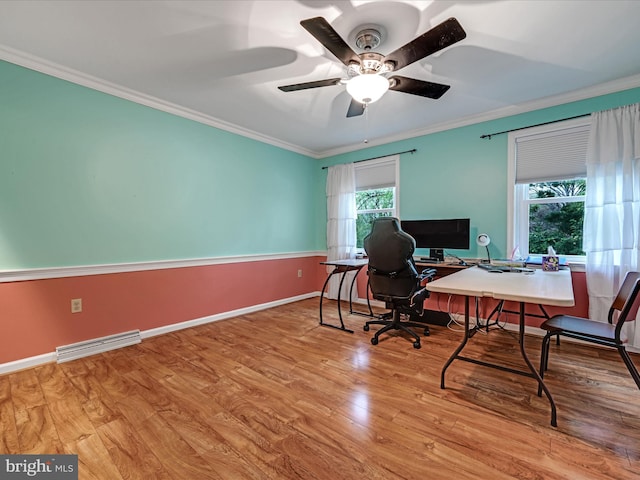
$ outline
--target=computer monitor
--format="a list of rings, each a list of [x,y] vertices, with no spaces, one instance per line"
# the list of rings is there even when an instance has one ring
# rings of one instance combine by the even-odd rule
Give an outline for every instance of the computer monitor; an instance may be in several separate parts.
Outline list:
[[[464,249],[468,250],[470,247],[470,218],[462,218],[460,219],[436,219],[414,220],[401,220],[401,226],[402,230],[413,237],[416,242],[416,248],[430,248],[430,258],[441,262],[444,258],[444,249]]]

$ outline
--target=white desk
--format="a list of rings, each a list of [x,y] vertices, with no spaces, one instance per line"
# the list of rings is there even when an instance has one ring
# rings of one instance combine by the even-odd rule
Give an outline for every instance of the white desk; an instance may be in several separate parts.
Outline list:
[[[525,336],[525,303],[570,307],[574,305],[574,297],[570,271],[568,269],[555,272],[547,272],[537,269],[531,274],[511,272],[493,273],[474,267],[466,269],[427,283],[426,287],[429,291],[434,292],[465,296],[465,322],[464,337],[461,343],[444,365],[441,374],[441,389],[445,388],[445,372],[453,360],[457,359],[535,378],[551,404],[551,424],[557,427],[555,402],[535,367],[531,363],[526,353],[524,344]],[[476,331],[470,331],[469,322],[469,297],[490,297],[495,299],[519,302],[520,306],[519,317],[519,337],[520,351],[529,371],[517,370],[460,355],[468,340]]]

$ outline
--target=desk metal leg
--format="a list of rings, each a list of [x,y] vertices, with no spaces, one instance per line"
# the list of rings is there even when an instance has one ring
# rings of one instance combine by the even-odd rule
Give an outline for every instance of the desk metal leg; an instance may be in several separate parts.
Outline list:
[[[449,358],[443,367],[441,374],[441,389],[445,389],[445,372],[452,362],[456,359],[505,371],[533,378],[537,381],[539,386],[545,393],[549,401],[551,408],[551,425],[557,427],[556,406],[551,394],[539,373],[528,358],[525,348],[525,302],[520,302],[519,323],[519,341],[520,351],[529,371],[518,370],[507,367],[460,355],[470,337],[475,333],[475,329],[470,332],[469,319],[469,297],[465,295],[465,315],[464,338],[453,354]]]
[[[465,295],[465,312],[464,316],[465,320],[464,329],[464,337],[461,343],[454,352],[449,358],[443,367],[441,374],[441,389],[445,389],[445,373],[447,369],[453,361],[454,359],[458,358],[458,354],[462,351],[466,344],[470,336],[469,319],[469,297]]]
[[[353,310],[352,303],[352,296],[353,289],[359,273],[361,269],[358,269],[352,279],[350,288],[349,293],[350,291],[349,304],[349,313],[351,314],[363,316],[368,317],[373,317],[375,316],[372,310],[368,293],[369,291],[369,280],[367,283],[367,287],[366,296],[369,313],[366,313]]]
[[[525,302],[520,302],[519,329],[519,338],[520,350],[523,358],[533,376],[537,381],[539,386],[543,389],[549,401],[551,408],[551,425],[557,428],[557,423],[556,406],[551,394],[539,373],[530,361],[526,352],[524,343],[525,341]]]
[[[340,294],[345,276],[347,272],[346,270],[342,270],[336,267],[328,276],[323,286],[320,297],[319,313],[320,317],[320,325],[329,327],[344,331],[350,333],[354,333],[353,330],[347,329],[344,324],[342,317],[341,311]],[[324,294],[329,281],[333,275],[342,272],[342,276],[338,293],[338,311],[340,322],[340,326],[329,324],[323,322],[323,304]]]

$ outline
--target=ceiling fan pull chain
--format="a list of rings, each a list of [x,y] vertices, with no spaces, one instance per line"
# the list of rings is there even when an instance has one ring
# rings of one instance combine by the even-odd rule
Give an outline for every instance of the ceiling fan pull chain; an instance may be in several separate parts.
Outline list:
[[[365,135],[364,142],[362,143],[368,144],[369,128],[369,115],[368,110],[369,112],[368,104],[366,103],[362,105],[364,106],[365,121]]]

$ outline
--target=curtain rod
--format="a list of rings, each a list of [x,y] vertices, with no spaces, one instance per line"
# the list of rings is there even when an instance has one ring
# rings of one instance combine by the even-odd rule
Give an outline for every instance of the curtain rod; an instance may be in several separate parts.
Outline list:
[[[399,152],[391,153],[379,156],[366,159],[358,160],[351,163],[360,163],[366,161],[382,158],[393,155],[398,155],[408,153],[414,154],[417,150],[416,148],[410,150]],[[323,169],[327,169],[329,167],[325,166],[321,168]]]
[[[491,139],[492,136],[499,135],[511,132],[534,127],[546,125],[568,120],[590,116],[590,112],[589,114],[585,114],[556,120],[523,127],[513,129],[495,133],[481,135],[480,138],[483,139],[487,138]]]

